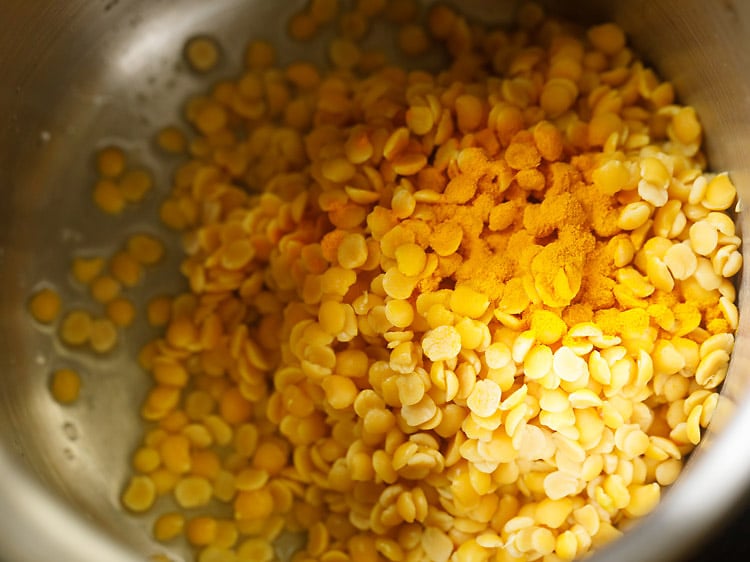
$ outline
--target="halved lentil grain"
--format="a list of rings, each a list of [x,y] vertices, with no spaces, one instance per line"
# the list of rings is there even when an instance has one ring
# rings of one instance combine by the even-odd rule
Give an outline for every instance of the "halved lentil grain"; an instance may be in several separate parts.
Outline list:
[[[52,374],[50,385],[50,391],[54,399],[61,404],[69,404],[74,402],[79,398],[81,383],[80,375],[75,371],[71,369],[59,369]]]
[[[62,303],[60,296],[55,290],[48,288],[44,288],[34,294],[29,301],[28,306],[30,314],[40,323],[49,324],[55,321],[59,314]]]

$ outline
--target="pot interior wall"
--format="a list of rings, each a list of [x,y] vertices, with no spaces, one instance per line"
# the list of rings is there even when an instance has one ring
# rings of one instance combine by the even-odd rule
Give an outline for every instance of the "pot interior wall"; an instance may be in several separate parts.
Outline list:
[[[150,143],[156,129],[179,119],[178,102],[216,78],[233,75],[241,65],[242,48],[249,38],[264,38],[282,44],[282,61],[323,57],[322,49],[285,41],[285,21],[303,2],[162,0],[35,2],[7,0],[0,7],[0,21],[13,22],[0,38],[0,159],[0,465],[9,475],[0,492],[0,513],[10,518],[2,504],[19,505],[26,490],[34,489],[33,502],[15,515],[15,533],[0,531],[0,552],[13,560],[40,560],[54,550],[61,561],[135,560],[163,549],[148,538],[152,519],[125,516],[118,503],[130,453],[137,444],[141,427],[132,413],[137,410],[149,381],[133,359],[150,332],[132,332],[113,354],[102,359],[59,346],[50,331],[31,323],[24,306],[34,288],[53,283],[69,305],[86,306],[87,298],[66,279],[70,255],[108,251],[129,232],[156,229],[159,192],[137,211],[106,219],[94,206],[90,193],[94,180],[92,149],[114,142],[125,147],[134,159],[154,171],[162,194],[169,184],[169,160],[157,156]],[[750,143],[740,142],[750,131],[750,54],[738,45],[750,21],[750,3],[714,2],[710,10],[700,0],[624,1],[616,2],[548,2],[551,8],[585,21],[613,18],[627,29],[637,49],[675,84],[681,99],[696,106],[705,126],[710,160],[715,168],[730,170],[743,196],[750,185]],[[607,560],[667,560],[667,552],[676,553],[675,542],[679,510],[702,505],[704,522],[687,519],[680,532],[698,537],[728,509],[733,492],[748,480],[720,455],[734,454],[735,464],[750,460],[750,444],[736,442],[746,421],[735,412],[747,410],[748,373],[737,365],[747,364],[747,328],[744,316],[725,394],[726,400],[713,426],[723,430],[710,438],[704,452],[653,518],[654,524],[637,530],[642,540],[625,540],[607,555]],[[187,72],[180,56],[185,39],[197,34],[213,34],[223,47],[223,63],[204,79]],[[84,396],[75,406],[62,407],[51,401],[45,384],[50,372],[61,367],[74,367],[84,375]],[[135,296],[141,302],[182,285],[171,273],[180,257],[175,239],[169,258]],[[459,3],[461,8],[485,21],[508,21],[513,1]],[[46,536],[21,534],[36,516],[32,507],[58,517],[59,528]],[[712,483],[708,472],[717,465],[724,468],[722,483]],[[714,494],[700,503],[692,487],[706,491],[710,483]],[[746,303],[748,282],[744,272],[739,301]],[[109,542],[128,545],[133,554],[113,549]],[[93,540],[86,552],[80,552],[81,540]],[[173,554],[176,561],[187,551],[178,547]],[[82,529],[99,533],[100,544]],[[747,216],[740,212],[740,230]]]

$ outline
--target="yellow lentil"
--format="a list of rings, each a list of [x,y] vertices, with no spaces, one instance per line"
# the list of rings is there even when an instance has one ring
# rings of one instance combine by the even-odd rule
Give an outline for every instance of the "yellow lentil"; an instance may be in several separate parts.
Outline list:
[[[301,12],[291,17],[288,26],[288,32],[292,39],[299,41],[307,41],[313,38],[318,29],[318,25],[314,18],[309,13]]]
[[[336,38],[331,41],[328,54],[331,61],[335,67],[346,70],[352,70],[358,63],[361,56],[361,52],[357,44],[350,40],[345,38]]]
[[[93,321],[92,317],[88,312],[81,310],[74,310],[67,313],[61,322],[59,330],[61,340],[65,343],[72,346],[79,346],[88,342],[91,336]]]
[[[363,235],[355,233],[353,234],[347,234],[340,242],[337,255],[338,261],[341,266],[348,269],[353,269],[364,265],[367,260],[368,253],[366,241]]]
[[[191,464],[189,449],[190,451],[190,443],[186,436],[180,435],[168,435],[159,443],[158,447],[160,456],[165,467],[174,473],[179,474],[189,472]]]
[[[705,197],[701,203],[706,208],[713,211],[722,211],[728,209],[734,201],[736,194],[736,189],[726,173],[723,173],[718,175],[709,182],[706,189]]]
[[[118,181],[118,187],[125,201],[131,203],[137,203],[143,199],[153,186],[153,180],[151,174],[147,171],[143,169],[128,169]]]
[[[136,309],[134,304],[126,298],[122,297],[118,297],[108,302],[106,306],[106,313],[108,318],[118,327],[126,327],[132,324],[136,315]]]
[[[186,537],[191,544],[195,546],[205,546],[211,544],[216,540],[218,529],[218,524],[217,520],[211,517],[199,516],[191,519],[186,523],[184,531]]]
[[[125,196],[115,183],[108,179],[102,179],[95,184],[92,195],[94,203],[104,212],[115,215],[120,213],[125,209],[126,201]]]
[[[243,541],[237,550],[237,554],[239,558],[239,562],[270,562],[274,557],[274,550],[272,545],[264,538],[251,538]]]
[[[112,301],[119,296],[122,288],[121,284],[115,277],[108,275],[100,275],[91,281],[89,287],[91,295],[96,301],[105,304]]]
[[[98,353],[107,353],[116,345],[118,337],[117,328],[114,322],[108,318],[96,318],[91,323],[89,342],[93,350]]]
[[[119,147],[113,146],[102,148],[96,155],[96,165],[98,173],[103,177],[111,178],[115,178],[121,175],[125,169],[126,163],[125,154]]]
[[[28,305],[29,311],[36,321],[42,323],[49,324],[55,321],[59,314],[61,307],[61,299],[59,295],[55,290],[48,288],[43,288],[34,294],[29,301]]]
[[[179,536],[183,531],[185,523],[185,518],[183,514],[179,513],[167,513],[158,517],[154,522],[153,533],[154,537],[161,542],[167,542]]]
[[[133,512],[142,512],[146,511],[152,506],[156,496],[156,488],[153,481],[147,476],[133,476],[122,495],[122,504]]]
[[[153,326],[165,326],[169,321],[171,316],[172,300],[166,296],[159,296],[150,300],[147,305],[147,316],[149,324]]]
[[[316,23],[323,24],[330,22],[335,19],[337,13],[339,8],[339,0],[311,0],[308,9],[311,16]]]
[[[174,495],[177,502],[182,508],[193,508],[205,505],[209,502],[213,494],[213,490],[209,481],[203,477],[195,476],[189,476],[178,481],[174,489]]]
[[[422,347],[426,356],[432,361],[448,360],[456,357],[459,353],[461,349],[461,336],[453,326],[439,326],[434,329],[426,333],[422,342]]]
[[[394,299],[387,302],[385,306],[385,313],[386,317],[391,324],[399,328],[406,328],[411,324],[414,318],[414,311],[409,301]]]
[[[145,447],[145,446],[138,449],[133,456],[132,464],[134,469],[142,473],[150,473],[157,469],[161,465],[161,460],[158,451],[151,447]]]
[[[403,53],[409,56],[417,56],[423,54],[428,50],[430,45],[428,35],[422,26],[415,24],[406,24],[399,29],[398,38],[398,46]]]
[[[99,276],[102,272],[106,263],[104,259],[99,257],[85,258],[81,257],[77,257],[73,259],[71,267],[71,272],[76,281],[82,284],[87,285]]]
[[[140,263],[130,253],[124,252],[118,252],[110,259],[109,268],[113,277],[121,284],[125,287],[133,287],[139,283],[143,275],[143,272]]]
[[[157,133],[156,141],[159,147],[166,152],[173,154],[180,154],[185,152],[187,145],[187,140],[183,132],[177,126],[166,126]]]
[[[217,64],[219,60],[219,49],[217,44],[212,38],[206,37],[196,37],[189,40],[185,46],[185,56],[191,68],[198,72],[207,72],[213,69]]]
[[[349,11],[341,14],[338,21],[339,34],[344,37],[351,40],[358,41],[364,38],[367,34],[369,30],[369,23],[367,17],[360,11]],[[360,60],[360,68],[362,65],[362,60]]]
[[[54,399],[61,404],[69,404],[75,402],[78,398],[80,393],[81,381],[79,374],[75,371],[71,369],[60,369],[53,372],[50,382],[50,391]]]

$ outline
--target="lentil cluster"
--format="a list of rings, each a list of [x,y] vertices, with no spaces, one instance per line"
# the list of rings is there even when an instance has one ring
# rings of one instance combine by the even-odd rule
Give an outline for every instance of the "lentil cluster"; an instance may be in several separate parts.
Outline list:
[[[163,242],[148,232],[132,232],[122,246],[111,255],[93,254],[79,255],[72,257],[69,274],[77,290],[87,292],[93,302],[91,306],[64,306],[58,290],[48,285],[39,289],[28,302],[29,313],[41,324],[55,325],[61,342],[72,349],[92,351],[99,356],[104,356],[114,350],[119,340],[120,332],[133,324],[137,314],[136,306],[127,292],[144,283],[147,269],[161,261],[165,251]],[[137,205],[145,198],[154,185],[151,174],[145,168],[129,166],[124,151],[118,147],[108,146],[97,152],[95,160],[97,180],[92,190],[93,201],[105,214],[116,215],[122,213],[128,204]],[[57,401],[64,404],[73,403],[78,399],[81,387],[81,375],[75,370],[65,366],[53,372],[50,381],[50,391]]]
[[[165,330],[139,357],[155,381],[140,412],[151,425],[133,459],[134,474],[122,495],[123,504],[135,513],[149,510],[160,496],[171,495],[180,509],[158,516],[153,534],[164,542],[184,534],[202,562],[274,561],[274,541],[287,532],[305,534],[294,562],[477,562],[573,560],[615,538],[658,503],[662,489],[674,482],[717,405],[739,321],[732,278],[741,266],[740,242],[729,214],[737,193],[727,175],[706,173],[701,128],[693,107],[676,104],[671,83],[662,81],[628,49],[622,30],[610,22],[582,30],[544,15],[534,3],[521,7],[516,31],[482,28],[440,3],[431,8],[422,27],[415,3],[362,0],[341,14],[335,1],[314,0],[289,23],[293,38],[311,39],[319,27],[337,20],[342,32],[330,45],[331,70],[300,61],[278,68],[272,45],[257,40],[248,47],[244,72],[190,101],[185,112],[195,134],[189,139],[172,126],[157,137],[165,151],[188,154],[160,211],[164,223],[183,234],[188,292],[150,304],[147,317]],[[382,14],[399,25],[398,42],[405,54],[418,54],[441,44],[451,60],[439,73],[388,66],[383,55],[360,46],[373,17]],[[205,72],[220,51],[201,43],[196,69]]]

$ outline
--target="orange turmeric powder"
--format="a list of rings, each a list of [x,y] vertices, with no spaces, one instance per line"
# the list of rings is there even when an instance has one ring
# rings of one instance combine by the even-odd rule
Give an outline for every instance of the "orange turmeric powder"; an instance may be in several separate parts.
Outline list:
[[[513,180],[506,188],[477,194],[478,179],[492,165],[483,153],[469,149],[462,151],[459,168],[467,168],[450,180],[444,191],[445,203],[440,202],[432,206],[433,220],[426,223],[434,228],[430,243],[437,253],[446,255],[458,252],[462,262],[456,271],[456,282],[464,282],[494,299],[501,297],[503,284],[513,277],[521,277],[529,268],[536,281],[536,289],[542,304],[555,308],[571,304],[583,285],[592,286],[594,282],[588,280],[602,277],[601,269],[590,267],[589,258],[595,248],[592,222],[614,208],[614,202],[595,197],[593,202],[578,200],[588,192],[578,184],[583,183],[580,174],[568,164],[550,164],[546,174],[552,182],[540,193],[541,203],[528,203],[522,187]],[[489,242],[492,232],[503,232],[505,240],[510,235],[523,235],[524,240],[517,249],[512,245],[498,246],[498,237]],[[538,255],[524,263],[518,258],[528,247],[541,244]],[[539,164],[534,151],[528,148],[532,162]],[[611,263],[602,263],[600,267],[612,269]],[[545,136],[538,133],[542,143]]]

